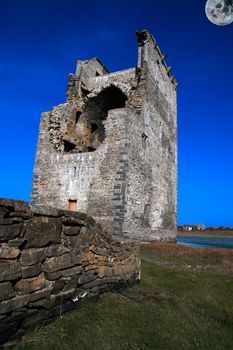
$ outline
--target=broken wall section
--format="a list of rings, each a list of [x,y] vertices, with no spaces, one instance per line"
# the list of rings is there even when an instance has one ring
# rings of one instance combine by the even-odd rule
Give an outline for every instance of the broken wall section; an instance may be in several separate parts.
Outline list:
[[[136,282],[139,278],[140,269],[139,248],[137,244],[113,237],[105,232],[99,224],[92,218],[83,213],[63,211],[47,207],[41,207],[33,211],[26,202],[0,199],[0,344],[22,335],[26,330],[35,326],[45,320],[49,321],[53,318],[73,309],[83,300],[96,296],[105,291],[118,288]]]

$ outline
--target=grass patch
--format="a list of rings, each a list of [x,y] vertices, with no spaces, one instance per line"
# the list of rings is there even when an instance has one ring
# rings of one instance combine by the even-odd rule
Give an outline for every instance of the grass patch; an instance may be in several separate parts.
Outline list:
[[[17,346],[17,350],[27,349],[34,350],[84,350],[88,349],[101,350],[124,350],[129,349],[142,350],[151,349],[176,350],[209,349],[224,350],[233,348],[233,277],[230,271],[224,269],[224,260],[231,261],[231,253],[216,252],[214,256],[209,250],[202,251],[186,248],[182,251],[174,245],[147,245],[142,247],[142,278],[141,283],[120,293],[108,293],[100,296],[98,302],[90,301],[81,305],[79,309],[58,319],[48,326],[36,330],[27,334]],[[198,271],[195,266],[202,266]]]

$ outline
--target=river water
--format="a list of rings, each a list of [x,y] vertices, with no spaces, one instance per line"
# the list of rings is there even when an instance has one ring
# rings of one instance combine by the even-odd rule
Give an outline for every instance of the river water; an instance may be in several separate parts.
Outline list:
[[[197,248],[225,248],[232,249],[233,247],[233,238],[225,237],[220,237],[198,236],[182,235],[178,235],[177,238],[177,244],[183,245],[188,247]]]

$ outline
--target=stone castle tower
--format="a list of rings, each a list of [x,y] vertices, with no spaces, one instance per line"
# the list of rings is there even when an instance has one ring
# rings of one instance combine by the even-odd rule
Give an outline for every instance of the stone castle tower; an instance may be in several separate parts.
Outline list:
[[[96,58],[85,61],[78,61],[76,75],[70,74],[67,92],[67,102],[53,108],[50,112],[42,113],[36,158],[34,170],[31,204],[35,206],[45,205],[63,209],[75,210],[87,212],[103,225],[106,230],[112,233],[143,241],[165,240],[170,241],[175,240],[176,233],[177,122],[176,91],[177,83],[166,64],[156,41],[147,30],[137,32],[138,48],[138,67],[112,73]]]

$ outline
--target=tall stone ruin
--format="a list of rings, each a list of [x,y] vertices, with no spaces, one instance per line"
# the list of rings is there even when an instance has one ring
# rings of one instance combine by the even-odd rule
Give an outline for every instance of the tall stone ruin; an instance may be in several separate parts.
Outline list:
[[[55,107],[49,112],[42,113],[34,172],[31,204],[35,206],[46,206],[86,212],[102,224],[107,232],[142,241],[174,241],[176,236],[177,148],[177,128],[176,79],[171,74],[171,68],[166,65],[165,58],[152,35],[147,30],[137,32],[138,50],[138,67],[110,73],[98,58],[78,62],[75,75],[70,74],[67,92],[67,102]]]

